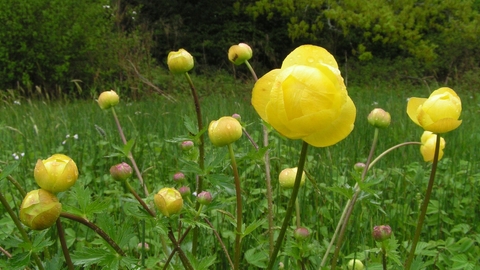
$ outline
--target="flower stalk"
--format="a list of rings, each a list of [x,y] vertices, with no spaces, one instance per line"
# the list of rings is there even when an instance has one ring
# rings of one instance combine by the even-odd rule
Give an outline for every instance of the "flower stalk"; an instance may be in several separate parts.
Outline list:
[[[237,220],[236,227],[235,247],[234,262],[234,269],[239,270],[240,268],[241,247],[242,229],[242,205],[241,188],[241,184],[236,162],[235,158],[232,144],[228,144],[228,148],[231,161],[231,164],[234,175],[235,186],[236,192],[236,222]]]
[[[57,219],[56,224],[56,226],[59,238],[61,244],[62,252],[64,256],[67,267],[69,270],[73,270],[74,268],[73,262],[72,262],[65,238],[65,234],[60,219]]]
[[[411,265],[415,254],[416,247],[418,243],[423,226],[425,219],[428,206],[433,188],[438,161],[439,155],[440,144],[441,138],[437,133],[436,135],[435,152],[430,176],[424,200],[421,207],[421,212],[418,219],[415,234],[412,243],[410,251],[407,259],[405,263],[405,269],[410,270]]]
[[[271,254],[267,268],[268,270],[272,269],[281,246],[289,223],[290,223],[293,211],[297,197],[304,168],[308,147],[308,143],[303,142],[300,156],[299,160],[297,173],[291,197],[287,205],[287,209],[285,215],[283,223],[276,242],[273,253]]]

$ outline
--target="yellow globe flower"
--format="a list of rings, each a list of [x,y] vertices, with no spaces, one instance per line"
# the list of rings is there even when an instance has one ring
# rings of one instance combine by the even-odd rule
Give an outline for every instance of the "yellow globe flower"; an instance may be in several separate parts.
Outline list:
[[[108,109],[115,106],[119,103],[119,97],[117,93],[115,91],[111,90],[110,91],[106,91],[102,92],[98,98],[98,104],[102,110]]]
[[[53,193],[56,193],[64,191],[71,187],[76,181],[78,178],[78,169],[74,161],[69,157],[65,155],[61,154],[55,154],[45,160],[38,160],[35,167],[34,172],[34,176],[35,180],[39,186],[43,189]]]
[[[37,189],[27,193],[20,207],[20,213],[19,215],[21,222],[30,228],[36,230],[42,230],[50,227],[55,223],[59,216],[62,210],[62,206],[57,197],[53,194],[49,192],[42,189]]]
[[[274,69],[259,79],[255,85],[252,94],[252,104],[260,117],[284,136],[291,139],[301,139],[313,146],[322,147],[333,145],[344,139],[353,130],[356,113],[356,109],[347,91],[334,57],[322,47],[311,45],[302,45],[289,54],[283,62],[281,69]]]
[[[185,73],[191,70],[194,66],[194,61],[193,57],[189,52],[184,49],[181,49],[177,51],[173,51],[169,52],[167,59],[167,64],[170,71],[175,74],[180,74]]]
[[[234,45],[229,48],[228,55],[229,60],[236,65],[240,65],[252,58],[253,53],[251,48],[248,44],[242,43],[237,44],[239,45]]]
[[[179,213],[183,207],[183,199],[180,192],[173,188],[162,188],[158,193],[154,195],[154,202],[155,206],[159,209],[161,213],[167,217],[170,217],[171,215]]]
[[[295,180],[298,169],[299,168],[296,167],[292,168],[287,168],[281,171],[279,175],[279,182],[281,187],[287,189],[292,189],[294,186]],[[301,178],[300,185],[302,186],[304,185],[306,176],[305,177],[305,172],[303,172]]]
[[[241,125],[238,120],[234,118],[229,116],[225,116],[217,120],[210,122],[208,130],[208,135],[213,145],[219,147],[228,145],[238,140],[242,135],[243,130]]]
[[[424,131],[424,132],[421,137],[421,144],[420,151],[423,157],[425,162],[433,162],[435,149],[436,139],[437,135],[429,131]],[[441,160],[444,154],[445,142],[444,138],[440,137],[440,144],[438,160]]]
[[[455,91],[447,87],[442,87],[433,92],[428,99],[413,97],[409,99],[407,107],[407,113],[413,122],[420,126],[425,130],[435,133],[445,133],[459,127],[463,120],[458,120],[462,110],[461,101],[459,97],[455,92]]]

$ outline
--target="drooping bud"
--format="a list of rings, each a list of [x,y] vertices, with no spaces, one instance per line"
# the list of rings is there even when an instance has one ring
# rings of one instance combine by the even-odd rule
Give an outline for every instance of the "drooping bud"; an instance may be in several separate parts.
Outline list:
[[[380,108],[374,108],[370,113],[367,118],[368,122],[372,125],[377,128],[385,128],[389,126],[391,121],[391,117],[389,113]]]
[[[59,216],[62,210],[62,206],[57,197],[53,194],[45,190],[41,189],[37,189],[27,193],[20,207],[20,213],[19,217],[23,224],[34,230],[42,230],[50,227],[55,223]]]
[[[294,168],[287,168],[281,171],[280,175],[279,176],[279,182],[281,187],[284,188],[289,189],[294,187],[294,185],[298,168],[296,167]],[[305,182],[305,172],[303,172],[301,178],[300,187],[301,185],[302,187]]]
[[[108,109],[115,106],[119,103],[119,97],[117,93],[115,91],[111,90],[109,91],[105,91],[101,93],[98,99],[98,104],[102,110]]]
[[[178,190],[182,196],[183,197],[191,195],[191,191],[189,187],[187,186],[183,186],[178,189]]]
[[[299,240],[303,240],[307,239],[310,235],[310,233],[308,229],[304,227],[299,227],[295,229],[294,234],[295,239]]]
[[[392,233],[392,230],[390,226],[388,225],[381,225],[377,226],[374,226],[372,233],[372,235],[373,237],[376,242],[382,242],[390,238]]]
[[[359,172],[363,172],[364,168],[365,168],[366,164],[361,162],[359,162],[355,164],[354,167],[355,171]]]
[[[241,120],[241,116],[238,114],[236,113],[231,116],[236,119],[240,122]]]
[[[364,269],[364,265],[363,264],[360,260],[356,259],[351,259],[348,263],[347,265],[347,269],[350,270],[362,270]]]
[[[178,172],[174,174],[173,179],[176,182],[181,182],[185,180],[186,179],[185,175],[181,172]]]
[[[229,60],[236,65],[240,65],[252,58],[253,53],[252,50],[250,46],[244,43],[239,43],[238,45],[234,45],[229,48],[228,55]]]
[[[194,66],[194,60],[191,54],[184,49],[183,48],[177,51],[173,51],[169,52],[167,59],[167,64],[170,71],[175,74],[182,74],[187,72],[191,70]]]
[[[185,141],[183,141],[180,146],[183,151],[187,151],[193,148],[194,146],[194,142],[189,140]]]
[[[198,202],[203,205],[207,205],[210,204],[213,199],[211,193],[206,191],[202,191],[199,195],[198,193],[197,200]]]
[[[114,180],[120,181],[124,181],[130,177],[132,177],[131,176],[133,172],[132,167],[128,164],[124,162],[121,163],[116,165],[115,165],[110,168],[110,174]]]
[[[64,191],[71,187],[76,181],[78,178],[78,169],[74,161],[69,157],[65,155],[61,154],[55,154],[45,160],[38,160],[35,167],[34,172],[34,177],[38,185],[43,189],[53,193],[56,193]]]
[[[168,217],[181,211],[183,207],[183,199],[179,191],[173,188],[162,188],[158,193],[154,195],[154,201],[155,205],[160,211],[164,215]]]
[[[208,134],[211,141],[213,145],[218,147],[225,146],[234,142],[238,140],[242,135],[242,127],[238,120],[234,118],[229,116],[224,116],[226,117],[222,117],[218,120],[210,122],[208,130]]]

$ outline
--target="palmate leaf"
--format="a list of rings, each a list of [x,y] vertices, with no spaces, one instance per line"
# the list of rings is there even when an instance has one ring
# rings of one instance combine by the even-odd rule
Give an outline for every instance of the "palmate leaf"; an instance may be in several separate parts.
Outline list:
[[[88,187],[84,187],[80,185],[75,185],[70,192],[75,199],[79,207],[67,205],[63,206],[65,211],[70,212],[77,215],[84,216],[92,216],[93,214],[102,212],[110,206],[110,199],[105,197],[99,198],[93,202],[91,195],[92,193]]]
[[[193,269],[198,270],[204,270],[211,269],[211,266],[215,263],[216,259],[216,257],[215,255],[206,257],[202,257],[200,260],[189,253],[187,253],[187,256],[189,260],[192,265]]]
[[[8,269],[16,270],[19,269],[24,269],[28,266],[30,261],[30,257],[31,253],[29,252],[22,252],[24,253],[19,253],[12,256],[12,258],[8,260]]]
[[[258,268],[266,268],[268,259],[268,255],[265,251],[264,249],[253,248],[246,251],[244,255],[247,262],[252,265]]]
[[[84,267],[86,267],[90,266],[94,264],[98,264],[105,260],[110,251],[103,249],[96,249],[85,247],[84,248],[77,250],[75,253],[71,254],[71,256],[72,260],[75,265],[80,265]]]
[[[259,219],[261,220],[256,220],[246,227],[242,235],[242,238],[246,236],[252,232],[260,226],[264,224],[267,221],[264,219]]]

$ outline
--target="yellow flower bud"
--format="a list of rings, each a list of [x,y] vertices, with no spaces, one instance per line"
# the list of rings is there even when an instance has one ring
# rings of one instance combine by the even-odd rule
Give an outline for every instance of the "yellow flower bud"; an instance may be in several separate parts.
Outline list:
[[[239,43],[238,45],[234,45],[229,48],[228,55],[229,60],[236,65],[240,65],[252,58],[252,54],[253,56],[252,50],[250,46],[244,43]]]
[[[290,189],[294,187],[296,176],[298,169],[297,167],[293,168],[287,168],[281,171],[280,175],[279,176],[279,182],[281,187],[286,189]],[[301,178],[301,180],[300,185],[303,186],[305,182],[305,172],[303,172]]]
[[[168,217],[181,211],[183,207],[183,201],[182,196],[179,191],[173,188],[162,188],[158,193],[154,195],[154,202],[156,206],[160,211],[164,215]]]
[[[78,170],[76,165],[74,161],[69,157],[65,155],[61,154],[55,154],[45,160],[38,160],[35,167],[34,172],[34,177],[37,183],[41,188],[50,192],[55,193],[61,192],[66,190],[74,184],[78,178]]]
[[[29,192],[25,197],[20,207],[20,215],[19,215],[21,222],[30,228],[36,230],[42,230],[50,227],[55,223],[59,216],[62,210],[62,206],[55,195],[47,191],[42,189],[37,189]]]
[[[98,99],[98,104],[102,110],[108,109],[115,106],[119,103],[119,97],[117,93],[115,91],[111,90],[109,91],[105,91],[101,93]]]
[[[435,149],[436,142],[436,138],[437,134],[435,134],[429,131],[424,131],[424,132],[421,137],[421,142],[420,151],[423,157],[425,162],[433,162]],[[441,160],[444,154],[445,142],[444,138],[440,137],[440,144],[438,160]]]
[[[334,57],[323,48],[311,45],[303,45],[296,49],[287,56],[283,62],[281,69],[272,70],[258,80],[253,88],[252,97],[252,104],[260,117],[285,137],[292,139],[301,139],[312,146],[324,147],[336,144],[350,134],[353,129],[356,115],[356,109],[347,91]]]
[[[175,74],[180,74],[185,73],[191,70],[194,66],[194,60],[191,54],[185,50],[181,49],[177,51],[171,51],[168,55],[167,60],[167,64],[170,71]]]
[[[391,117],[389,113],[380,108],[374,108],[367,117],[368,123],[377,128],[385,128],[389,126],[391,121]]]
[[[364,269],[364,265],[363,264],[360,260],[356,259],[351,259],[348,263],[347,265],[347,269],[350,270],[362,270]]]
[[[435,133],[445,133],[459,127],[462,122],[459,118],[462,110],[461,100],[454,90],[447,87],[443,87],[432,92],[428,99],[424,98],[419,98],[413,97],[409,99],[407,106],[407,113],[413,122],[420,126],[425,130]]]
[[[208,133],[210,140],[214,146],[221,147],[232,143],[238,140],[242,135],[243,130],[241,125],[238,120],[234,118],[229,116],[225,116],[220,118],[219,120],[213,121],[209,124]]]

